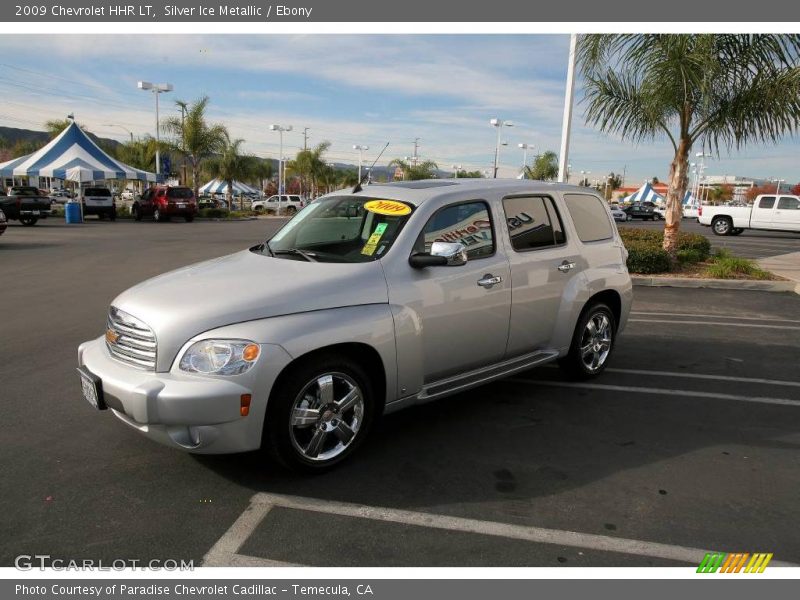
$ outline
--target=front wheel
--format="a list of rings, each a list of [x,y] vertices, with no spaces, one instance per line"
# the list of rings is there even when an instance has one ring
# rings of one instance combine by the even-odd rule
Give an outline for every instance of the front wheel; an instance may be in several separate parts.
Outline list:
[[[733,228],[732,223],[730,219],[726,217],[721,217],[713,219],[711,226],[713,231],[716,235],[724,236],[730,235]]]
[[[34,226],[39,221],[38,217],[26,216],[22,217],[20,217],[20,223],[24,226]]]
[[[559,365],[566,374],[572,379],[587,379],[595,377],[603,372],[613,349],[616,330],[616,324],[614,314],[607,305],[600,303],[592,305],[582,313],[575,330],[569,352],[565,357],[559,360]]]
[[[344,460],[358,447],[366,436],[376,412],[376,403],[371,380],[358,364],[348,359],[331,355],[307,361],[296,366],[284,377],[270,397],[265,425],[263,445],[277,461],[294,470],[320,472],[328,470]]]

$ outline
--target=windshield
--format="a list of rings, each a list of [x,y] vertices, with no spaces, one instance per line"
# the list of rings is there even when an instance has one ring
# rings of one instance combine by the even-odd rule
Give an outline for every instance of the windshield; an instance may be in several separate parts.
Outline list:
[[[302,210],[280,230],[263,248],[262,253],[280,258],[326,262],[369,262],[382,258],[389,250],[414,208],[401,202],[349,195],[320,199]]]

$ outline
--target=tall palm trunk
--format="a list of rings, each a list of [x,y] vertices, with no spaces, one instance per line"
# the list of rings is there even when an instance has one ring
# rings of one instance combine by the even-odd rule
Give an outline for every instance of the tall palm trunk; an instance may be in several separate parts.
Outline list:
[[[687,138],[681,138],[674,158],[670,166],[669,180],[666,203],[663,249],[669,254],[671,261],[676,262],[677,258],[678,235],[682,214],[682,208],[681,204],[688,185],[689,155],[691,147],[691,140]]]
[[[195,199],[197,199],[199,194],[199,165],[197,160],[193,157],[191,158],[192,170],[192,181],[193,191]]]

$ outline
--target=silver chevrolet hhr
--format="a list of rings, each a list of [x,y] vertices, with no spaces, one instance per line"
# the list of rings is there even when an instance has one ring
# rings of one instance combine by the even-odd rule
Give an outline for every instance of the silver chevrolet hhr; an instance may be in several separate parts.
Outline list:
[[[626,266],[626,252],[605,201],[585,188],[521,180],[451,179],[375,185],[326,195],[304,208],[269,241],[231,255],[189,266],[145,281],[118,296],[109,308],[106,334],[78,347],[82,394],[96,409],[106,409],[140,432],[167,445],[199,453],[232,453],[265,447],[279,462],[296,469],[325,470],[345,459],[361,444],[375,420],[384,413],[452,394],[555,360],[571,377],[588,378],[603,372],[630,311],[633,290]]]

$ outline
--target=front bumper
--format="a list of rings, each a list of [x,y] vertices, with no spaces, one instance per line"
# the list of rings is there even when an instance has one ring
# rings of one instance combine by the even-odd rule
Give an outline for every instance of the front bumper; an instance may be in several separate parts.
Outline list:
[[[79,364],[101,379],[105,402],[118,418],[151,439],[172,447],[199,453],[227,453],[248,451],[259,448],[267,402],[272,385],[280,372],[292,359],[280,346],[262,345],[262,359],[247,373],[234,377],[203,377],[177,371],[163,372],[145,371],[122,363],[111,357],[102,338],[81,344],[78,351]],[[251,394],[249,415],[241,417],[241,396]]]

